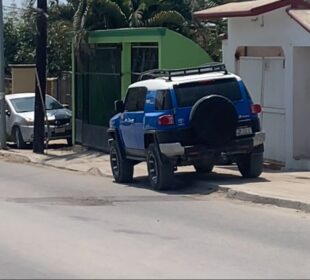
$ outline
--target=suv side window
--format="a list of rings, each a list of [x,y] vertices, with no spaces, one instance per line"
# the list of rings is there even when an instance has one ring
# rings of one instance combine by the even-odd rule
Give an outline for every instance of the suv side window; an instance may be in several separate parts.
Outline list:
[[[172,103],[170,94],[169,90],[159,90],[158,92],[157,90],[155,101],[155,110],[165,110],[172,109]]]
[[[144,87],[138,87],[136,88],[130,88],[128,91],[125,101],[125,111],[131,112],[138,111],[143,111],[146,97],[147,89]]]

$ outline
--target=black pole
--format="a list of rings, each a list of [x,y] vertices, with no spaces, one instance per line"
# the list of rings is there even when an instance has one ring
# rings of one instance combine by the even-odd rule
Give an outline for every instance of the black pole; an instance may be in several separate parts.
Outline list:
[[[42,103],[42,99],[45,103],[46,85],[46,79],[47,41],[47,0],[37,0],[38,15],[37,16],[37,33],[36,62],[37,75],[36,76],[35,104],[34,132],[33,151],[34,153],[43,154],[44,152],[45,127],[44,124],[44,107]]]
[[[5,83],[4,76],[4,47],[3,40],[3,9],[2,0],[0,0],[0,148],[2,149],[6,149],[6,125],[5,104],[5,88],[4,81]]]

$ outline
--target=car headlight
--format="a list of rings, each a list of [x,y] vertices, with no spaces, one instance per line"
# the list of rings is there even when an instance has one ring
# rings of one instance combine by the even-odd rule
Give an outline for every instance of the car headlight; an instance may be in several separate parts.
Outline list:
[[[26,123],[29,125],[33,125],[34,123],[34,119],[30,118],[25,118]]]

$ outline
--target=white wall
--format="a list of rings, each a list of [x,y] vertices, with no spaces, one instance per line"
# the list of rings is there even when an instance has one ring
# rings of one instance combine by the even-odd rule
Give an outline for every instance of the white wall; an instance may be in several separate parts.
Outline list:
[[[228,39],[223,41],[223,60],[229,71],[236,72],[235,53],[236,49],[240,46],[279,46],[284,50],[285,60],[285,82],[284,89],[286,117],[285,121],[286,125],[285,139],[286,143],[286,156],[285,154],[286,169],[297,168],[310,168],[310,161],[296,162],[293,156],[293,69],[293,47],[298,46],[310,46],[310,34],[286,13],[286,7],[255,17],[233,18],[228,19]]]
[[[310,47],[298,47],[294,49],[294,92],[294,123],[294,159],[301,159],[306,158],[310,159],[310,123],[309,125],[310,117],[310,73],[309,69],[310,57]]]
[[[232,18],[228,19],[228,40],[223,40],[223,58],[230,71],[234,71],[235,59],[234,54],[238,46],[280,46],[284,48],[285,56],[289,55],[285,51],[294,46],[310,46],[310,34],[286,13],[286,7],[255,17]]]

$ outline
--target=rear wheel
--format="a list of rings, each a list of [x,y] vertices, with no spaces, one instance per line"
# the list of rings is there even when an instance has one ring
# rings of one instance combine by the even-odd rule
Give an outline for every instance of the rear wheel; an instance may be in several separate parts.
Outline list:
[[[263,153],[261,152],[255,152],[247,154],[243,155],[240,155],[237,160],[238,169],[244,178],[255,178],[260,176],[263,170]]]
[[[13,135],[16,145],[18,149],[24,149],[26,147],[26,143],[24,142],[23,137],[21,131],[19,127],[14,127],[13,131]]]
[[[160,151],[158,149],[154,144],[150,144],[147,151],[147,164],[149,180],[151,185],[154,189],[159,191],[162,190],[168,189],[173,184],[174,174],[174,169],[173,165],[167,158],[161,157]]]
[[[132,161],[124,158],[122,154],[116,141],[114,140],[113,140],[110,146],[110,162],[113,176],[116,182],[121,183],[127,183],[132,181],[133,177],[133,167],[134,165]]]
[[[72,139],[72,137],[68,137],[66,138],[67,142],[67,144],[70,148],[73,144]]]

